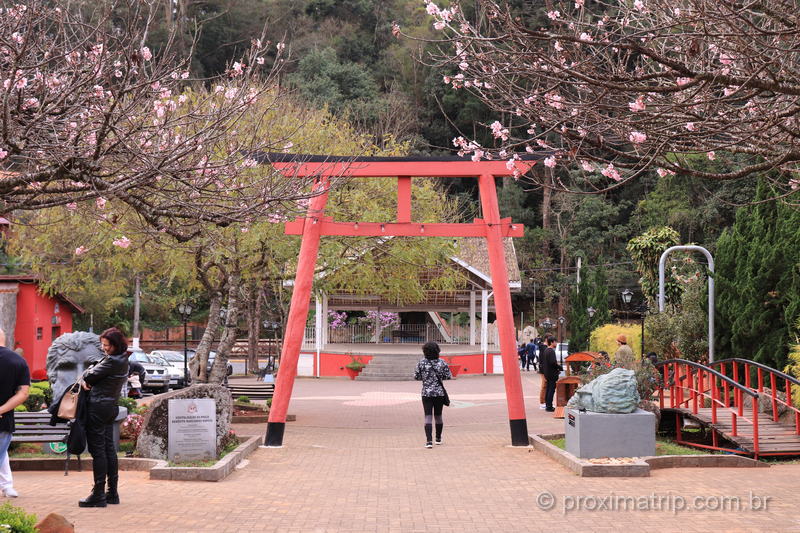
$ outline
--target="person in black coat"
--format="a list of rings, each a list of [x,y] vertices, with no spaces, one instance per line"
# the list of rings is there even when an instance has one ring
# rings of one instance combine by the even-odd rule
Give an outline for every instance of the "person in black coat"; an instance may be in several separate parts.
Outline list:
[[[129,373],[127,343],[121,331],[116,328],[109,328],[100,335],[101,345],[106,356],[83,374],[84,389],[89,391],[86,435],[88,448],[93,460],[93,489],[88,497],[79,501],[79,507],[105,507],[108,503],[119,504],[118,483],[118,461],[113,436],[113,425],[119,412],[118,403],[123,386],[127,380]],[[108,490],[106,493],[106,479],[108,483]]]
[[[558,362],[555,349],[557,343],[556,339],[552,335],[548,335],[545,341],[547,346],[540,358],[540,367],[546,381],[545,402],[545,410],[549,412],[555,411],[553,404],[553,399],[557,381],[561,372],[561,368]]]

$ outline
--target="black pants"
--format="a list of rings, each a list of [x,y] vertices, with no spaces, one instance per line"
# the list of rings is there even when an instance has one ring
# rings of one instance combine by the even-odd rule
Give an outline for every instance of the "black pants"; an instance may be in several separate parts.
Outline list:
[[[553,409],[553,400],[555,392],[557,379],[555,380],[550,380],[548,379],[546,383],[545,404],[547,409]]]
[[[435,418],[436,436],[436,441],[441,440],[443,425],[442,413],[444,405],[444,396],[440,396],[432,397],[422,396],[422,401],[425,417],[425,428],[426,438],[428,442],[432,442],[433,426],[433,422]]]
[[[118,460],[113,437],[113,423],[119,411],[116,401],[93,401],[90,397],[88,409],[88,421],[86,427],[86,433],[88,450],[93,460],[93,473],[95,486],[99,489],[104,489],[106,478],[115,486],[118,478]]]

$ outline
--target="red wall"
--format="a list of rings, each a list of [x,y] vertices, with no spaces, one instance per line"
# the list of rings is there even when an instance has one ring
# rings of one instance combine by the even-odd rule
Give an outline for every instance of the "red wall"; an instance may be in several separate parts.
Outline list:
[[[20,346],[32,373],[38,370],[45,370],[47,351],[53,340],[62,334],[72,332],[72,311],[68,304],[41,294],[36,284],[20,283],[17,299],[17,315],[15,333],[15,347]],[[40,336],[37,340],[37,328],[41,328]],[[54,312],[57,304],[60,312]]]
[[[320,358],[321,362],[320,367],[320,376],[324,377],[337,376],[347,376],[347,372],[343,367],[351,361],[351,356],[346,354],[320,352]],[[441,356],[450,364],[461,365],[459,375],[466,374],[483,374],[483,353],[476,354],[449,356]],[[487,356],[487,373],[493,373],[493,356],[497,354],[490,352]],[[360,355],[356,357],[361,358],[362,362],[367,363],[373,358],[369,355]]]

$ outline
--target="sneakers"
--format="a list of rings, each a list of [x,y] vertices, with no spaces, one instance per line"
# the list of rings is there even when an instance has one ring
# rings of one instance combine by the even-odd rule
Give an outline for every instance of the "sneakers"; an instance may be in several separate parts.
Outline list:
[[[425,446],[427,448],[433,448],[433,443],[429,441],[428,441]]]
[[[10,498],[17,498],[18,494],[16,490],[12,487],[9,487],[2,490],[5,497]]]
[[[442,445],[442,439],[440,438],[435,441],[436,446],[437,445]]]
[[[545,411],[548,412],[555,412],[555,408],[545,408]]]
[[[543,409],[542,410],[546,409],[546,404],[540,404],[539,407],[539,409]]]

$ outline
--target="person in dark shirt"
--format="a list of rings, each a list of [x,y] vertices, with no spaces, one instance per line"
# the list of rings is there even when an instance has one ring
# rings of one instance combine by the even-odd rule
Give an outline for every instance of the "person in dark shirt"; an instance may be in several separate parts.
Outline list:
[[[557,381],[561,372],[561,368],[558,362],[555,349],[557,343],[556,338],[549,334],[546,338],[546,343],[547,347],[541,357],[540,362],[541,370],[546,380],[545,403],[545,410],[549,412],[555,411],[553,404],[553,399]]]
[[[15,428],[14,417],[14,409],[26,401],[29,395],[30,381],[30,374],[28,366],[24,359],[17,353],[5,347],[6,341],[5,331],[0,330],[0,489],[5,497],[13,498],[19,496],[13,486],[8,453],[8,448]]]
[[[540,409],[545,409],[546,407],[545,401],[546,387],[546,378],[544,374],[543,354],[546,349],[546,345],[543,337],[537,337],[534,341],[538,348],[538,357],[539,361],[538,372],[541,376],[539,397]]]

